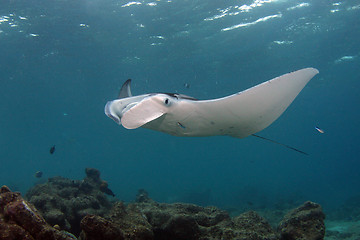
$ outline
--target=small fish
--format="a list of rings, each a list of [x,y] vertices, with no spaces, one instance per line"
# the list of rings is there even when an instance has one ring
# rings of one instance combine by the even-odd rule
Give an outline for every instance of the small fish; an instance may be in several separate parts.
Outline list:
[[[43,172],[42,171],[38,171],[33,175],[37,178],[41,178],[43,174]]]
[[[184,87],[188,89],[190,88],[190,84],[188,83],[184,83]]]
[[[49,153],[50,151],[50,154],[53,154],[55,151],[55,145],[53,145],[50,149]]]
[[[316,126],[315,128],[318,132],[323,134],[325,131],[320,128]]]
[[[107,188],[106,188],[104,192],[105,194],[115,197],[115,195],[112,191],[111,189]]]

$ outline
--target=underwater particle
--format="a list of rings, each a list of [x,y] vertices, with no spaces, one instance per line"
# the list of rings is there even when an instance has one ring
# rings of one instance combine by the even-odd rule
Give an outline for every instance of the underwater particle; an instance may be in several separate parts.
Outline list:
[[[49,151],[51,155],[52,154],[55,152],[55,145],[53,145],[50,149]]]
[[[143,3],[139,2],[133,2],[135,1],[131,2],[128,2],[128,3],[121,6],[122,7],[128,7],[132,5],[140,5]]]
[[[43,174],[43,172],[42,171],[38,171],[33,175],[37,178],[41,178]]]
[[[315,128],[318,132],[323,134],[325,131],[322,129],[316,126],[315,127]]]
[[[293,43],[293,41],[283,41],[275,40],[277,41],[273,41],[273,43],[280,45],[289,45]]]
[[[79,26],[85,28],[89,28],[89,25],[88,24],[80,23]]]
[[[190,84],[188,83],[184,83],[184,87],[188,89],[190,88]]]
[[[343,56],[340,58],[339,58],[333,62],[336,64],[343,62],[353,61],[357,56],[353,56],[347,55],[348,56]]]

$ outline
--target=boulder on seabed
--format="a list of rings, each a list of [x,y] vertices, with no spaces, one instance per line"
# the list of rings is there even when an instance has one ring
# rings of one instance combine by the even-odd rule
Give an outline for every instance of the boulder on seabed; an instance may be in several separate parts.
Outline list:
[[[69,233],[64,231],[61,231],[49,225],[33,205],[22,198],[20,193],[15,192],[11,192],[7,186],[2,186],[0,190],[0,239],[13,240],[19,240],[17,239],[27,240],[76,240],[76,237]]]
[[[324,239],[325,233],[325,226],[324,222],[325,216],[320,205],[313,202],[307,201],[302,205],[286,214],[284,218],[279,225],[279,230],[281,234],[281,240],[319,240]]]

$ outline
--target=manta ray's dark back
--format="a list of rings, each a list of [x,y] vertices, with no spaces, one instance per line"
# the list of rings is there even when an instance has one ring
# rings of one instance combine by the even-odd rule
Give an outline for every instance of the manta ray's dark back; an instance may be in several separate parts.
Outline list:
[[[119,92],[118,99],[120,99],[130,97],[132,96],[131,89],[131,79],[129,79],[125,81],[121,88]],[[175,93],[164,93],[162,94],[166,94],[172,97],[174,97],[178,99],[184,99],[197,101],[198,99],[195,98],[187,95]],[[155,94],[159,94],[157,93],[152,93]]]

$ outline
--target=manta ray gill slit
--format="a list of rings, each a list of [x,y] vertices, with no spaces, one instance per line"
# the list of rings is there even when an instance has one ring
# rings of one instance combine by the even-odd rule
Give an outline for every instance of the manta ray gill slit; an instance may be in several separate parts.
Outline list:
[[[187,128],[179,122],[177,122],[178,126],[179,126],[184,129]]]

